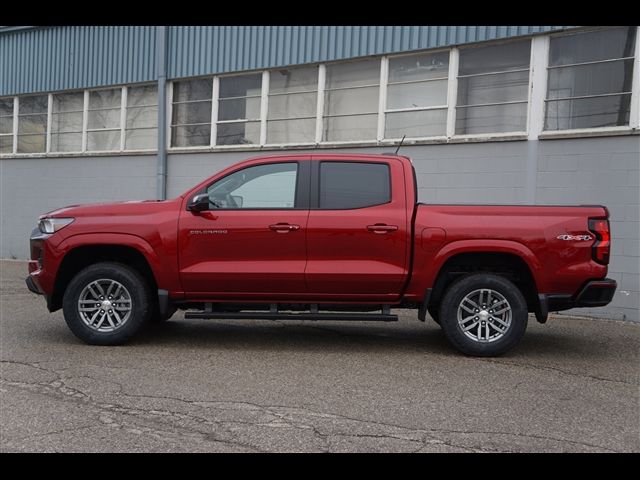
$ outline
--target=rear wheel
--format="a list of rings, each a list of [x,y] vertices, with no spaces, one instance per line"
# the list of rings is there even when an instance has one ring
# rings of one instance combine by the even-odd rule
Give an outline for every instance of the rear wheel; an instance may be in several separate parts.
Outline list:
[[[509,280],[493,274],[472,274],[452,284],[446,292],[440,306],[440,323],[448,340],[460,351],[466,354],[476,356],[497,356],[505,353],[515,347],[521,339],[527,327],[528,313],[526,301],[518,288]]]
[[[132,337],[148,319],[150,312],[150,296],[148,284],[138,272],[125,265],[112,262],[102,262],[90,266],[79,272],[68,285],[63,298],[63,308],[65,320],[68,326],[75,335],[86,343],[96,345],[116,345],[124,343]]]

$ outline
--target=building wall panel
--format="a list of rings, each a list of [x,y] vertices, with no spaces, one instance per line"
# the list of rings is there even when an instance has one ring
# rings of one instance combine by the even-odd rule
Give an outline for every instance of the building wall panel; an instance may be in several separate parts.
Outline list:
[[[168,78],[177,78],[346,59],[350,58],[448,46],[552,31],[567,28],[559,26],[515,27],[414,26],[170,26],[168,30]],[[157,80],[156,61],[156,26],[56,26],[24,29],[0,28],[0,96],[96,87]]]

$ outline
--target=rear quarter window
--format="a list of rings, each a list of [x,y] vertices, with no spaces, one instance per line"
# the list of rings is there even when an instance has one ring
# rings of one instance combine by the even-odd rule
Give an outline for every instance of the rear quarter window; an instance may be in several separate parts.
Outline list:
[[[319,209],[351,209],[369,207],[391,202],[390,169],[387,163],[343,162],[326,161],[320,163]]]

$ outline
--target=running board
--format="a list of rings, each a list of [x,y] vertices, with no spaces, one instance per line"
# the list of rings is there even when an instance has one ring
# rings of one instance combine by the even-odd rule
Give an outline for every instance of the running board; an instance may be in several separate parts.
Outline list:
[[[376,321],[393,322],[398,320],[398,316],[386,312],[382,314],[374,313],[311,313],[307,312],[295,313],[285,313],[276,311],[264,312],[250,312],[198,311],[185,311],[185,319],[234,319],[277,320],[312,320],[316,321],[320,320],[343,321]]]

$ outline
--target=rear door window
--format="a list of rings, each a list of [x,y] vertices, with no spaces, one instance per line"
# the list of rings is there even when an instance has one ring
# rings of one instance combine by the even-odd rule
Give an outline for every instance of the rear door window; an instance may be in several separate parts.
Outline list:
[[[390,171],[389,164],[383,163],[346,162],[326,161],[320,163],[319,209],[352,209],[369,207],[391,202]]]

